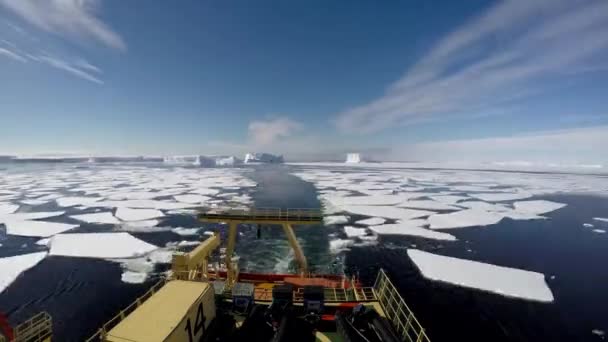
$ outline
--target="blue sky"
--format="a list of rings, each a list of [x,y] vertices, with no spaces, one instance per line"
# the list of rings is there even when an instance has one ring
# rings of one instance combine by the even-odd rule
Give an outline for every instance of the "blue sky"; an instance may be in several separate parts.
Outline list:
[[[353,149],[379,159],[422,160],[463,158],[473,160],[535,160],[579,163],[608,163],[608,2],[601,0],[426,1],[422,2],[392,1],[178,1],[62,0],[0,0],[0,154],[74,153],[79,154],[240,154],[254,149],[285,154],[292,159],[328,159]]]

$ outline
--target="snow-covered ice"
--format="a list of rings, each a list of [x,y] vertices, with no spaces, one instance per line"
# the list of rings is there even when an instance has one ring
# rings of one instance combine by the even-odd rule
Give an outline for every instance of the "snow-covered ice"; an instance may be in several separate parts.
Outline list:
[[[342,251],[348,250],[348,249],[354,245],[354,241],[349,239],[335,239],[337,240],[332,240],[328,243],[330,243],[329,249],[332,254],[336,254]]]
[[[408,220],[421,217],[428,216],[434,214],[434,212],[430,211],[412,209],[400,208],[388,206],[375,206],[353,205],[347,205],[349,206],[344,206],[344,210],[353,214],[358,214],[368,216],[376,216],[386,218],[396,219],[403,220]]]
[[[97,202],[103,199],[104,198],[98,197],[60,197],[55,200],[59,206],[64,207],[70,207],[80,205],[87,206],[92,205],[96,202]]]
[[[519,201],[513,203],[515,210],[518,212],[527,214],[540,215],[545,214],[557,210],[566,206],[566,204],[544,200],[533,200],[529,201]]]
[[[18,210],[20,206],[13,204],[0,203],[0,215],[11,214]]]
[[[85,214],[69,216],[76,220],[85,222],[89,223],[110,224],[118,224],[121,222],[113,216],[111,212],[103,212],[99,213]]]
[[[20,220],[11,220],[3,223],[6,225],[7,234],[12,235],[24,236],[39,237],[47,237],[62,233],[75,228],[79,226],[77,225],[53,222]]]
[[[345,233],[349,238],[362,236],[366,235],[366,229],[364,228],[357,228],[349,226],[345,226],[344,229]]]
[[[173,228],[171,231],[175,233],[183,236],[196,235],[197,235],[199,231],[202,228],[187,228],[180,227],[176,228]]]
[[[15,221],[34,220],[60,216],[64,214],[64,211],[55,211],[53,212],[37,212],[17,213],[0,216],[0,223],[11,221]]]
[[[459,228],[475,226],[483,226],[495,224],[504,218],[504,214],[496,212],[490,212],[477,209],[469,209],[445,214],[439,214],[431,215],[428,219],[431,229],[440,229]]]
[[[523,192],[515,193],[508,193],[470,193],[469,196],[473,197],[489,202],[494,202],[509,201],[523,199],[527,198],[532,197],[532,194]]]
[[[378,225],[384,224],[386,221],[386,219],[378,217],[371,217],[371,218],[360,220],[355,222],[356,224],[369,226]]]
[[[33,267],[45,258],[47,254],[46,252],[36,252],[38,253],[33,253],[1,258],[0,259],[0,293],[4,291],[20,274]]]
[[[407,253],[425,278],[450,283],[456,285],[483,290],[507,296],[542,302],[553,302],[554,298],[552,293],[545,280],[545,276],[540,273],[505,267],[474,261],[438,255],[414,249],[408,249]]]
[[[332,216],[324,216],[323,221],[324,225],[331,225],[344,224],[348,222],[349,220],[350,219],[346,216],[342,215],[336,215]]]
[[[456,237],[450,234],[446,233],[434,231],[421,227],[427,223],[425,220],[412,220],[394,224],[388,224],[370,227],[371,230],[380,235],[405,235],[414,236],[437,240],[455,241]]]
[[[196,194],[186,194],[182,195],[177,195],[173,197],[179,202],[187,203],[192,204],[201,204],[206,201],[210,199],[210,197],[202,195]]]
[[[602,229],[593,229],[592,231],[596,233],[600,233],[602,234],[606,233],[606,230]]]
[[[398,207],[411,208],[416,209],[439,210],[460,210],[461,208],[432,200],[409,200],[398,205]]]
[[[152,209],[139,209],[123,208],[121,207],[116,210],[115,216],[124,221],[142,221],[156,218],[165,216],[160,210]]]
[[[151,252],[159,248],[136,238],[125,232],[120,232],[116,233],[91,233],[61,234],[54,236],[51,241],[50,255],[56,255],[78,257],[101,258],[113,259],[120,258],[130,258],[140,256]]]
[[[593,224],[589,223],[583,223],[583,227],[589,228],[593,228],[594,226]]]
[[[603,222],[608,222],[608,218],[599,217],[595,217],[592,219],[598,221]]]
[[[147,279],[148,275],[149,274],[144,272],[124,271],[121,276],[121,280],[126,283],[135,284],[140,284],[144,283]]]

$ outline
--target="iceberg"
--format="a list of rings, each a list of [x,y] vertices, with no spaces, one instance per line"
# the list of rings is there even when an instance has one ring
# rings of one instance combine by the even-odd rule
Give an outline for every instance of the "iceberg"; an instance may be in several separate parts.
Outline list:
[[[45,258],[47,254],[46,252],[36,252],[38,253],[33,253],[1,258],[0,259],[0,293],[2,293],[20,274],[33,267]]]
[[[234,156],[216,156],[215,158],[214,156],[216,166],[233,166],[241,164],[242,162],[240,159]]]
[[[346,163],[359,163],[362,161],[361,157],[359,153],[348,153],[346,157]]]
[[[530,214],[535,215],[539,215],[548,213],[559,209],[566,206],[566,204],[544,200],[532,200],[530,201],[519,201],[513,203],[515,210],[520,213]]]
[[[245,157],[244,162],[245,164],[252,163],[269,163],[273,164],[278,163],[283,163],[284,161],[283,156],[279,155],[274,155],[267,153],[247,153]]]
[[[75,257],[102,258],[112,259],[121,258],[130,258],[140,256],[151,252],[159,248],[136,238],[125,232],[120,232],[116,233],[89,233],[61,234],[54,236],[51,240],[50,255],[68,256]]]
[[[118,224],[121,222],[113,216],[111,212],[105,212],[101,213],[96,213],[88,214],[74,215],[69,217],[76,220],[88,223],[109,224]]]
[[[167,156],[163,157],[163,163],[173,165],[190,165],[207,167],[211,167],[215,166],[215,160],[211,158],[205,156],[199,155],[177,155],[175,156]]]
[[[502,213],[492,212],[476,209],[467,209],[462,211],[444,214],[439,214],[431,215],[428,219],[431,229],[444,229],[459,228],[477,226],[483,226],[496,224],[506,216]]]
[[[152,209],[139,209],[123,208],[121,207],[116,210],[115,216],[124,221],[139,221],[148,220],[165,216],[160,210]]]
[[[437,240],[453,241],[457,240],[455,236],[445,233],[434,231],[421,227],[427,223],[425,220],[411,220],[393,224],[389,224],[369,227],[371,230],[380,235],[403,235],[414,236]]]
[[[438,255],[414,249],[408,249],[407,254],[425,278],[437,281],[441,281],[460,286],[482,290],[506,296],[541,302],[554,302],[554,297],[545,280],[545,276],[540,273],[506,267],[468,260]]]
[[[377,217],[371,217],[371,218],[360,220],[355,222],[356,224],[368,226],[380,225],[385,223],[387,221],[383,218]]]
[[[47,237],[62,233],[75,228],[79,226],[77,225],[67,224],[63,223],[39,221],[30,221],[26,220],[18,221],[11,220],[4,222],[6,229],[8,235],[26,236],[35,237]]]

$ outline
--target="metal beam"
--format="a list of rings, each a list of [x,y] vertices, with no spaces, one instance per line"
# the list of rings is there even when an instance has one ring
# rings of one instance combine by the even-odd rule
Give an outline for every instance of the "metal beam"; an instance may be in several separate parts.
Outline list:
[[[228,221],[229,227],[228,241],[226,251],[225,262],[227,270],[227,280],[230,287],[235,280],[236,282],[236,274],[237,270],[234,269],[232,261],[232,256],[234,252],[236,242],[237,228],[238,223],[234,221]]]
[[[299,267],[299,273],[305,276],[308,271],[307,265],[307,261],[305,257],[302,249],[298,242],[291,224],[286,223],[282,224],[282,225],[289,242],[289,243],[294,251],[294,254]]]

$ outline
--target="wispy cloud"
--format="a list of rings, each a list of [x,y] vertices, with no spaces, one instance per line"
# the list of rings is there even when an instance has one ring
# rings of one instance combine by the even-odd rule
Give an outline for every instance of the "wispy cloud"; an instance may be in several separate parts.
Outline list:
[[[4,6],[31,24],[45,31],[64,36],[73,37],[89,37],[110,47],[122,50],[126,50],[126,44],[120,35],[115,32],[106,24],[96,17],[99,8],[100,0],[0,0],[0,5]]]
[[[27,60],[17,52],[15,51],[13,51],[8,48],[6,48],[0,47],[0,56],[5,56],[14,60],[21,62],[26,62]]]
[[[375,101],[340,113],[335,119],[337,127],[348,132],[372,132],[396,125],[403,125],[450,116],[460,115],[491,109],[536,94],[544,88],[541,82],[569,76],[563,70],[590,70],[608,53],[608,2],[603,0],[583,0],[579,1],[563,0],[508,0],[499,3],[468,23],[444,37],[416,64],[411,67],[403,77],[389,87],[384,95]]]
[[[52,67],[69,73],[75,76],[86,80],[92,82],[99,84],[104,84],[104,82],[86,70],[91,68],[85,68],[77,63],[72,63],[68,61],[54,57],[43,55],[35,56],[29,55],[28,57],[34,60]],[[100,70],[95,67],[91,65],[89,65],[97,70]]]
[[[253,143],[257,146],[267,146],[275,142],[280,139],[288,137],[301,128],[301,124],[288,118],[283,117],[264,121],[254,121],[250,123],[248,128],[250,137]]]

